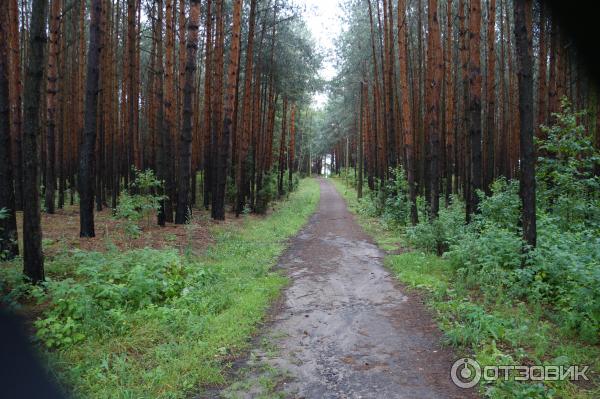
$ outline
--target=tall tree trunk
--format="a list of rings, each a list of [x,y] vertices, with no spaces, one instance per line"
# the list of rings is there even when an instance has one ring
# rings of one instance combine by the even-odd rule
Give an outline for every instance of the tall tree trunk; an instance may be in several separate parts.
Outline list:
[[[167,148],[170,144],[170,139],[168,130],[166,129],[164,92],[164,71],[162,34],[163,18],[163,0],[157,0],[157,21],[156,48],[157,56],[156,77],[157,83],[156,98],[157,108],[155,125],[158,133],[157,144],[157,175],[160,180],[166,183],[169,172],[167,165],[167,158],[169,154]],[[165,226],[167,219],[167,215],[170,214],[172,219],[171,202],[169,198],[163,198],[160,203],[160,207],[157,217],[157,223],[161,226]],[[166,184],[162,189],[162,195],[168,195]]]
[[[236,105],[236,93],[238,85],[238,70],[240,54],[241,26],[241,16],[242,0],[235,0],[233,6],[233,21],[230,52],[224,103],[224,112],[222,124],[222,135],[220,140],[217,190],[216,195],[216,202],[217,208],[214,209],[213,218],[219,220],[224,220],[225,216],[224,207],[228,165],[230,154],[230,139],[236,134],[233,130]]]
[[[557,91],[558,87],[557,80],[557,66],[558,38],[558,27],[555,17],[551,21],[551,39],[549,59],[549,77],[548,100],[548,111],[550,115],[559,111],[559,100]],[[554,118],[550,117],[550,123],[554,122]]]
[[[175,112],[175,98],[176,93],[174,75],[174,45],[173,2],[176,0],[166,0],[165,24],[166,32],[165,57],[165,82],[164,105],[164,128],[166,137],[166,141],[163,150],[165,154],[164,162],[166,170],[165,173],[165,190],[167,197],[164,201],[164,210],[166,222],[173,222],[173,204],[176,199],[176,188],[174,172],[174,144],[176,119]]]
[[[481,3],[478,1],[470,1],[469,28],[469,118],[468,122],[469,144],[471,156],[470,169],[470,185],[469,196],[467,199],[467,218],[469,218],[471,213],[477,211],[478,203],[478,197],[477,190],[482,189],[482,176],[481,111],[481,80],[480,51]]]
[[[55,134],[57,123],[57,110],[58,74],[57,65],[58,61],[60,16],[61,0],[52,0],[50,15],[50,27],[47,79],[47,113],[46,146],[46,161],[45,170],[46,174],[45,178],[46,182],[45,191],[45,207],[47,213],[52,214],[55,212],[55,200],[56,180],[55,165],[56,157]]]
[[[522,216],[523,238],[531,248],[536,246],[536,197],[535,164],[533,142],[533,77],[532,42],[530,33],[531,24],[532,4],[531,0],[515,1],[514,13],[515,23],[515,32],[518,66],[519,104],[520,126],[520,193],[522,204]]]
[[[246,185],[247,175],[245,166],[248,148],[248,140],[252,132],[251,126],[252,118],[258,118],[252,112],[252,84],[253,68],[254,46],[254,37],[256,14],[256,8],[257,0],[251,0],[249,22],[245,69],[244,93],[242,109],[242,129],[238,129],[239,142],[238,151],[236,177],[236,188],[237,192],[236,213],[238,216],[243,210],[245,199],[247,194],[245,189]]]
[[[183,106],[183,121],[180,139],[180,149],[179,172],[178,180],[179,188],[175,223],[183,225],[186,221],[189,213],[191,213],[191,194],[190,190],[191,168],[192,123],[192,100],[195,90],[196,55],[198,46],[198,33],[200,18],[200,0],[191,0],[190,15],[187,30],[187,58],[185,70],[185,84]]]
[[[224,41],[224,4],[223,0],[215,0],[216,15],[215,20],[215,42],[213,60],[213,80],[212,101],[211,105],[212,111],[211,126],[212,134],[211,159],[212,163],[211,192],[211,198],[212,202],[211,211],[211,218],[218,220],[223,220],[225,216],[224,205],[227,165],[229,146],[229,139],[225,142],[222,137],[223,133],[223,87]],[[227,151],[222,155],[223,148]]]
[[[379,64],[377,60],[375,40],[375,35],[372,11],[371,0],[367,0],[369,8],[369,15],[371,35],[371,45],[373,64],[374,77],[373,84],[374,89],[373,90],[374,102],[373,106],[375,130],[374,128],[373,133],[375,138],[374,143],[374,147],[375,155],[373,159],[374,165],[374,172],[380,179],[384,179],[386,172],[384,146],[384,137],[385,131],[381,106],[381,95],[379,73]]]
[[[439,120],[441,96],[441,91],[443,63],[438,15],[437,0],[428,0],[428,22],[429,28],[427,50],[427,89],[426,93],[427,113],[427,134],[429,141],[430,160],[429,169],[430,199],[429,198],[430,210],[430,214],[432,218],[437,218],[439,210],[439,187],[440,165],[440,125]]]
[[[294,167],[295,147],[296,143],[295,142],[295,120],[296,106],[297,105],[293,104],[291,109],[290,126],[290,137],[288,153],[288,191],[291,192],[293,187],[293,171]],[[348,168],[348,164],[346,164],[345,167]]]
[[[33,0],[29,38],[28,57],[24,96],[24,123],[23,146],[23,197],[28,199],[24,201],[23,226],[23,249],[24,273],[34,284],[44,280],[44,261],[42,251],[42,239],[39,188],[39,153],[38,142],[41,129],[40,118],[41,97],[40,93],[42,85],[44,58],[44,48],[47,39],[45,25],[47,4],[46,0]]]
[[[15,203],[15,210],[23,210],[23,171],[22,148],[22,110],[21,106],[22,100],[22,91],[21,50],[20,46],[18,0],[8,0],[9,51],[8,55],[9,69],[8,74],[9,86],[10,116],[11,144],[12,158],[14,173]]]
[[[361,80],[360,85],[360,125],[360,129],[358,132],[358,139],[357,166],[358,170],[357,185],[357,197],[358,199],[362,198],[363,194],[363,179],[364,157],[363,149],[364,145],[364,136],[366,133],[365,114],[365,102],[368,101],[368,97],[365,93],[366,84],[365,84],[364,80]],[[309,166],[309,175],[310,173],[310,164]]]
[[[406,14],[406,7],[405,0],[398,0],[398,43],[399,65],[399,75],[402,118],[401,116],[402,128],[402,135],[404,139],[404,153],[407,177],[409,188],[410,212],[411,223],[415,226],[418,222],[418,216],[416,198],[417,200],[417,192],[415,184],[415,169],[413,141],[413,115],[411,111],[410,106],[408,75],[408,53],[407,49],[408,29],[408,20]],[[364,101],[368,101],[367,97]]]
[[[446,33],[445,56],[444,60],[445,68],[445,104],[444,119],[445,125],[443,130],[445,134],[445,161],[446,179],[445,192],[446,206],[449,206],[450,196],[452,189],[452,185],[454,169],[454,131],[454,113],[455,87],[453,79],[453,63],[452,58],[453,38],[452,21],[453,23],[452,12],[452,0],[447,0],[446,13]]]
[[[542,132],[539,125],[547,124],[547,114],[546,110],[547,96],[547,84],[546,80],[547,76],[547,59],[546,36],[546,28],[547,24],[546,15],[546,7],[544,3],[540,2],[539,38],[538,74],[538,108],[537,125],[535,129],[539,138],[542,138]]]
[[[283,179],[285,164],[285,146],[287,131],[286,122],[287,124],[287,113],[288,101],[287,97],[284,97],[283,103],[282,122],[279,152],[278,188],[278,195],[281,196],[283,195]]]
[[[490,186],[494,178],[494,149],[495,127],[495,101],[496,95],[495,91],[496,87],[495,76],[495,22],[496,0],[489,0],[488,17],[487,44],[488,57],[487,60],[487,76],[486,81],[487,89],[486,124],[485,149],[486,153],[485,160],[485,170],[484,187],[488,196],[490,193]]]
[[[211,92],[211,87],[213,82],[211,68],[212,63],[213,39],[212,28],[213,24],[212,19],[212,0],[207,0],[205,24],[206,39],[205,44],[204,92],[204,133],[203,176],[203,207],[208,210],[211,200],[210,196],[214,171],[212,167],[213,163],[212,156],[214,145],[211,112],[212,97]]]
[[[95,146],[96,140],[99,82],[99,66],[101,49],[100,42],[100,19],[102,8],[102,0],[93,0],[91,7],[91,16],[89,46],[86,80],[86,93],[84,127],[84,134],[79,156],[78,184],[80,196],[80,237],[95,237],[94,222],[94,192],[95,160]]]
[[[178,89],[178,94],[177,107],[179,119],[178,126],[181,130],[183,123],[183,105],[185,93],[186,66],[185,65],[187,56],[186,37],[186,32],[187,28],[186,23],[185,6],[186,0],[179,0],[178,17],[178,25],[179,55],[179,66]]]
[[[9,60],[8,55],[10,50],[9,39],[8,6],[6,2],[0,3],[0,188],[0,210],[4,209],[7,213],[0,220],[0,260],[12,259],[19,254],[18,244],[13,174],[11,151],[10,117],[9,74]]]
[[[458,160],[460,160],[459,167],[460,186],[463,188],[463,196],[468,206],[468,199],[470,195],[469,172],[470,158],[468,148],[468,136],[467,138],[468,122],[469,84],[469,61],[468,32],[466,24],[466,10],[467,6],[464,0],[459,0],[459,36],[460,48],[459,52],[460,64],[460,71],[462,84],[461,117],[459,122],[459,135],[458,139],[459,153]]]
[[[128,57],[127,55],[128,67],[127,85],[128,91],[127,96],[128,106],[127,104],[128,113],[127,118],[128,124],[127,128],[129,140],[129,146],[130,161],[127,167],[135,166],[139,170],[141,167],[139,160],[139,140],[136,130],[136,125],[138,113],[138,96],[137,83],[138,79],[137,62],[137,39],[136,18],[137,12],[136,10],[137,0],[127,0],[128,4],[127,15],[127,45]],[[129,171],[131,177],[133,177],[132,172]]]

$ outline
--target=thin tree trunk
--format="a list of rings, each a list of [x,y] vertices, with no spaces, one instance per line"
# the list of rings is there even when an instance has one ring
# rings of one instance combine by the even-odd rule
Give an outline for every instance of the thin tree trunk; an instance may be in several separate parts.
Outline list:
[[[256,14],[256,8],[257,0],[251,0],[249,21],[248,36],[246,55],[244,91],[242,114],[242,129],[238,130],[239,139],[236,176],[237,199],[236,204],[236,214],[239,215],[243,210],[245,199],[247,194],[245,189],[247,177],[246,168],[246,162],[248,147],[248,141],[252,131],[251,127],[252,117],[258,117],[252,113],[252,84],[254,48],[254,37]],[[259,90],[255,86],[254,90]]]
[[[61,0],[52,0],[50,15],[50,27],[47,80],[47,118],[46,141],[46,161],[45,170],[46,174],[45,178],[46,182],[45,191],[45,208],[47,213],[52,214],[55,212],[56,169],[55,171],[56,156],[55,133],[57,122],[57,110],[58,74],[57,65],[58,61],[60,16]]]
[[[460,68],[462,84],[462,90],[461,112],[462,116],[459,125],[459,146],[460,174],[460,185],[463,189],[463,194],[467,207],[469,204],[470,189],[469,178],[470,159],[468,148],[468,137],[467,137],[468,123],[469,83],[469,53],[466,22],[466,10],[467,6],[464,0],[459,0],[459,16]]]
[[[546,7],[544,3],[540,2],[539,39],[538,73],[538,113],[536,130],[538,138],[542,138],[542,132],[539,125],[547,124],[547,114],[546,110],[547,96],[547,84],[546,80],[547,76],[547,59],[546,36],[546,28],[547,24],[546,17]]]
[[[445,205],[448,206],[450,201],[450,195],[452,191],[452,185],[454,169],[454,113],[455,87],[453,79],[453,73],[452,50],[453,46],[452,13],[452,0],[447,0],[446,13],[447,20],[446,31],[445,60],[445,124],[444,128],[445,132],[446,176],[445,200]]]
[[[279,152],[279,160],[278,191],[278,195],[281,196],[283,195],[283,179],[285,164],[285,145],[287,129],[286,125],[287,119],[287,112],[288,100],[285,96],[283,102],[282,122]]]
[[[225,216],[224,208],[226,184],[228,173],[228,164],[230,156],[230,143],[231,137],[235,135],[233,129],[236,106],[236,93],[238,85],[238,70],[240,54],[241,26],[241,16],[242,0],[235,0],[233,6],[233,22],[230,52],[227,79],[227,83],[224,102],[224,110],[222,124],[222,134],[220,144],[216,199],[216,209],[213,209],[213,218],[219,220],[224,220]]]
[[[28,62],[25,84],[24,99],[23,166],[23,197],[28,199],[24,201],[23,226],[23,249],[24,273],[34,284],[44,280],[44,261],[42,251],[42,239],[39,188],[39,153],[38,142],[41,129],[40,118],[41,97],[40,93],[42,85],[44,58],[44,48],[47,39],[45,25],[47,4],[46,0],[33,0],[29,37]]]
[[[200,0],[192,0],[191,3],[186,46],[187,50],[187,57],[185,77],[185,85],[183,105],[183,121],[180,139],[180,149],[179,172],[178,180],[179,188],[175,224],[182,224],[186,223],[188,217],[188,213],[191,213],[191,194],[190,190],[191,168],[192,123],[192,99],[195,89],[196,56],[198,45],[198,33],[200,18]]]
[[[496,87],[495,76],[495,20],[496,0],[489,0],[488,16],[487,47],[488,54],[487,63],[487,74],[486,83],[487,87],[486,124],[485,149],[486,153],[485,160],[485,170],[484,187],[488,196],[490,193],[490,186],[494,178],[494,151],[495,125],[495,100],[496,96],[495,91]]]
[[[165,125],[164,100],[164,74],[163,51],[162,35],[163,15],[163,0],[156,0],[157,10],[157,21],[156,48],[157,56],[156,77],[157,83],[156,98],[157,108],[155,125],[158,133],[157,144],[157,175],[160,180],[164,182],[168,179],[167,155],[168,156],[167,148],[170,144],[170,138]],[[157,217],[157,223],[161,226],[165,226],[168,212],[172,215],[169,199],[163,198],[160,203],[160,207]],[[162,195],[167,195],[166,187],[162,187]]]
[[[14,175],[15,201],[15,210],[23,210],[23,175],[22,142],[23,129],[22,122],[22,87],[21,54],[19,28],[19,16],[17,0],[8,0],[9,51],[8,55],[9,69],[8,73],[9,87],[10,115],[10,121],[12,156]]]
[[[86,93],[84,127],[84,134],[79,156],[79,169],[78,173],[80,200],[80,237],[95,237],[94,222],[94,197],[95,153],[97,122],[99,82],[99,66],[101,49],[100,42],[100,19],[102,8],[102,0],[93,0],[91,7],[91,14],[90,33],[86,80]]]
[[[212,25],[212,0],[207,0],[205,26],[206,37],[205,54],[204,83],[204,129],[203,184],[203,204],[205,209],[208,210],[211,200],[210,196],[211,194],[212,181],[214,172],[212,166],[213,165],[212,156],[214,146],[213,133],[211,114],[211,106],[212,102],[211,87],[213,82],[211,69],[212,61],[213,44]]]
[[[532,6],[531,0],[516,1],[514,8],[516,46],[517,50],[518,68],[520,131],[521,166],[520,175],[520,194],[522,202],[522,216],[523,238],[530,247],[536,247],[536,197],[535,164],[533,144],[533,85],[533,75],[532,42],[530,33]]]
[[[364,105],[367,100],[368,102],[368,97],[365,93],[365,84],[364,80],[360,82],[360,126],[359,124],[360,129],[358,132],[358,140],[357,165],[358,169],[357,184],[357,197],[358,199],[362,198],[363,194],[363,177],[364,157],[363,150],[364,136],[366,132]],[[310,173],[310,164],[309,166],[309,175]]]
[[[480,49],[481,5],[479,1],[470,1],[469,28],[469,112],[468,126],[469,138],[469,144],[471,156],[470,175],[470,185],[469,196],[467,199],[467,218],[469,218],[470,214],[477,211],[479,201],[477,191],[482,189],[482,178],[481,109],[481,82]]]
[[[8,260],[12,259],[19,254],[16,217],[13,173],[11,154],[10,114],[9,75],[9,60],[8,55],[10,50],[9,39],[8,41],[9,34],[8,11],[6,3],[1,3],[0,6],[0,188],[0,209],[8,212],[0,220],[0,260]]]
[[[410,108],[409,88],[408,77],[408,53],[407,49],[408,29],[408,20],[406,16],[406,7],[405,0],[398,0],[398,44],[399,66],[400,98],[402,115],[401,119],[402,127],[402,135],[404,139],[404,153],[407,177],[409,188],[410,212],[411,223],[415,226],[418,222],[418,216],[416,200],[417,196],[415,181],[415,169],[412,126],[413,126],[413,115]],[[369,100],[365,97],[365,101]]]
[[[224,41],[224,31],[223,0],[216,0],[215,4],[216,12],[215,22],[216,26],[215,31],[216,31],[213,61],[213,75],[212,112],[212,148],[211,159],[212,163],[211,194],[212,199],[211,214],[212,218],[218,220],[224,220],[224,202],[227,171],[227,161],[229,149],[229,139],[225,142],[222,137],[223,133],[223,87]],[[225,154],[222,154],[222,149],[225,149]]]
[[[427,113],[427,133],[429,144],[430,157],[429,168],[430,199],[429,200],[430,207],[429,211],[432,218],[437,218],[439,210],[440,143],[440,125],[439,121],[443,64],[437,4],[437,0],[428,0],[428,22],[429,28],[427,50],[427,89],[426,93]]]
[[[293,187],[293,175],[295,151],[295,120],[296,106],[297,105],[293,104],[291,109],[290,126],[290,137],[288,153],[288,192],[291,192]],[[348,164],[346,164],[345,167],[348,168]]]

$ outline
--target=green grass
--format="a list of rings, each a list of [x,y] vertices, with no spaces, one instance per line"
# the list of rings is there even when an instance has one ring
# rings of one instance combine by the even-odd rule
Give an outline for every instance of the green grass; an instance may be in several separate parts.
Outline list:
[[[484,302],[476,287],[466,287],[456,274],[449,261],[435,255],[413,250],[396,254],[387,254],[385,264],[399,280],[411,289],[416,289],[426,294],[427,304],[433,311],[439,327],[445,334],[445,342],[455,348],[457,355],[473,357],[483,365],[522,364],[589,365],[597,387],[588,384],[580,386],[567,382],[547,382],[543,385],[510,381],[480,386],[481,393],[491,398],[600,398],[600,389],[597,385],[600,366],[600,350],[598,346],[588,345],[562,331],[544,316],[544,310],[527,303],[513,301],[501,296],[493,303]],[[343,179],[333,178],[334,184],[346,201],[350,210],[355,213],[359,223],[374,239],[383,250],[392,251],[406,247],[403,230],[390,230],[378,219],[361,214],[355,190],[345,185]]]
[[[45,351],[49,367],[75,397],[112,398],[184,398],[201,392],[203,386],[225,384],[231,361],[246,351],[269,306],[286,284],[287,279],[273,267],[286,245],[286,239],[296,234],[316,208],[320,189],[314,179],[304,179],[298,189],[285,200],[274,205],[275,211],[266,218],[248,217],[243,223],[215,225],[212,232],[216,242],[200,256],[181,256],[174,250],[157,250],[147,249],[123,252],[89,253],[77,251],[59,256],[48,264],[47,273],[51,280],[48,284],[52,302],[48,312],[42,343],[52,342],[53,349]],[[6,268],[1,269],[4,276],[17,275]],[[67,314],[74,327],[66,328]],[[33,294],[45,301],[45,294],[38,292]]]

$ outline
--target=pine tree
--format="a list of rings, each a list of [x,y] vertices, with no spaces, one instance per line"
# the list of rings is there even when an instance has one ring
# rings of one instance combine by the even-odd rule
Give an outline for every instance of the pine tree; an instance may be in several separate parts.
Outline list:
[[[469,26],[469,65],[468,63],[469,89],[468,128],[469,140],[468,144],[470,152],[470,165],[469,194],[467,198],[467,218],[469,218],[471,213],[477,211],[478,203],[478,199],[477,190],[483,189],[482,174],[482,146],[481,141],[482,137],[481,130],[481,82],[480,49],[481,5],[479,1],[470,1]]]
[[[514,24],[518,65],[519,104],[520,126],[520,159],[521,163],[520,170],[520,193],[522,204],[522,216],[523,238],[529,246],[535,247],[537,235],[536,228],[536,192],[535,169],[535,157],[533,143],[534,130],[533,125],[534,118],[533,113],[533,71],[531,25],[532,4],[531,0],[523,0],[515,3],[514,11],[515,25]]]
[[[49,42],[47,77],[47,110],[46,151],[45,180],[46,184],[45,191],[45,208],[47,213],[53,214],[55,210],[56,171],[55,167],[56,161],[56,147],[55,132],[57,125],[57,113],[58,71],[59,33],[60,20],[61,0],[52,0],[50,15]]]
[[[46,0],[33,0],[29,35],[28,56],[24,95],[23,165],[23,197],[27,199],[23,204],[23,252],[24,274],[34,283],[38,283],[44,280],[44,260],[42,252],[42,240],[39,187],[40,177],[38,172],[39,168],[39,153],[38,142],[41,129],[40,116],[41,98],[40,93],[42,84],[44,65],[44,48],[47,39],[45,25],[47,4]]]
[[[99,69],[101,48],[100,27],[100,19],[102,11],[102,0],[93,0],[91,7],[91,17],[86,79],[86,94],[84,124],[84,133],[79,155],[78,184],[80,196],[80,237],[95,237],[94,220],[94,192],[95,160],[95,151],[97,127],[99,80]]]
[[[191,194],[190,190],[191,168],[192,128],[192,97],[195,91],[196,56],[198,45],[198,32],[200,20],[200,0],[192,0],[191,3],[186,46],[187,50],[187,56],[185,70],[185,80],[183,106],[183,121],[180,139],[180,152],[178,181],[179,187],[175,223],[180,224],[186,223],[188,215],[191,211]]]
[[[17,240],[17,231],[14,186],[13,171],[11,154],[10,113],[9,76],[9,61],[8,54],[10,50],[8,36],[9,38],[8,4],[4,2],[0,6],[0,186],[3,187],[0,191],[0,210],[4,210],[6,213],[0,220],[0,260],[11,259],[18,255],[19,251]]]

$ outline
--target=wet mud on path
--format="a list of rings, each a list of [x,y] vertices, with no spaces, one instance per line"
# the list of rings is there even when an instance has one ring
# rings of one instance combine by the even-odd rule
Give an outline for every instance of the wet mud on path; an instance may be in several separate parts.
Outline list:
[[[259,381],[265,369],[276,370],[280,377],[274,389],[289,398],[462,398],[477,397],[474,392],[457,388],[450,379],[450,369],[456,358],[449,349],[441,345],[441,334],[417,295],[406,292],[383,266],[383,253],[362,230],[347,209],[344,201],[329,181],[320,180],[321,198],[318,210],[300,233],[293,239],[278,264],[290,277],[290,282],[278,307],[274,310],[263,337],[273,350],[262,348],[253,349],[248,362],[249,373],[245,379]],[[216,397],[238,397],[253,398],[261,395],[261,388],[250,382],[221,392]]]

